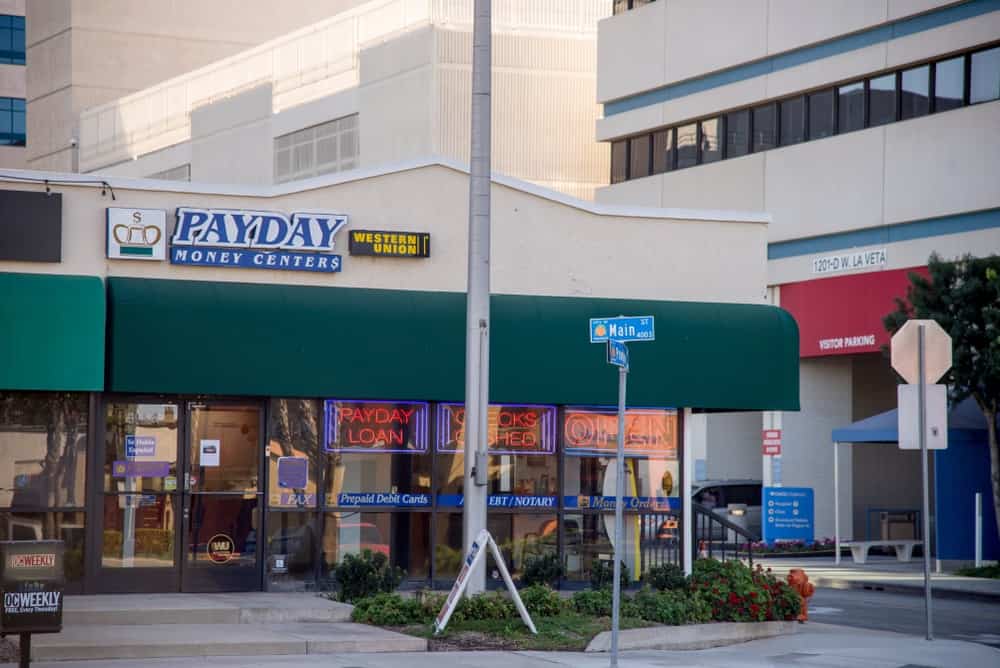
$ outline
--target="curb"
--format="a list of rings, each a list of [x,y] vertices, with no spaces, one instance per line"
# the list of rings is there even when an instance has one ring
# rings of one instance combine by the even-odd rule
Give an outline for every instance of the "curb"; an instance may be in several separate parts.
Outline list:
[[[890,583],[876,581],[854,580],[816,576],[809,579],[816,587],[840,590],[858,590],[873,591],[918,596],[923,596],[924,592],[923,584],[912,584]],[[993,603],[1000,603],[1000,592],[990,592],[961,590],[950,587],[933,586],[932,596],[936,598],[956,600],[975,600]]]
[[[697,650],[730,645],[795,633],[798,626],[797,622],[780,621],[743,623],[733,622],[723,622],[677,626],[663,626],[624,630],[619,632],[619,650]],[[610,650],[611,632],[606,630],[594,637],[586,648],[585,652],[606,652]]]

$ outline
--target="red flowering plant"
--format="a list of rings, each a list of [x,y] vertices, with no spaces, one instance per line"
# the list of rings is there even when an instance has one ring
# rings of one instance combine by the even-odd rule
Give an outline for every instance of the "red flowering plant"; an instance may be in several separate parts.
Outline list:
[[[738,561],[721,562],[709,559],[695,561],[691,582],[692,593],[710,605],[713,621],[753,622],[794,619],[798,615],[801,602],[796,592],[784,582],[772,575],[770,569],[764,570],[759,565],[754,569]]]

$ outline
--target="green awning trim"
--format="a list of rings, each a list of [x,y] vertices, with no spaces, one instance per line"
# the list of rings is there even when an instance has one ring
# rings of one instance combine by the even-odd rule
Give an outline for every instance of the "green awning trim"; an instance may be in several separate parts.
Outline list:
[[[109,278],[109,382],[111,391],[132,392],[461,401],[464,393],[465,294],[457,293]],[[798,410],[798,330],[790,314],[771,306],[654,301],[496,295],[492,299],[491,400],[495,402],[604,405],[617,402],[616,370],[607,364],[605,346],[589,343],[588,318],[621,314],[655,316],[657,341],[630,344],[629,405],[690,407],[711,410]]]
[[[36,274],[0,273],[0,390],[102,391],[104,384],[105,318],[105,289],[99,277]]]

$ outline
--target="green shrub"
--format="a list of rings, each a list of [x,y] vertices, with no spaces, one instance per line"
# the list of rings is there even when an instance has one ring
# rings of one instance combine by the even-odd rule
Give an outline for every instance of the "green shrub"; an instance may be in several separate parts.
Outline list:
[[[575,592],[572,597],[571,601],[573,609],[577,612],[582,615],[594,617],[610,617],[612,613],[612,593],[610,589],[599,589],[597,590],[588,590]]]
[[[613,566],[610,562],[602,561],[593,561],[591,567],[590,578],[591,584],[593,589],[611,588],[613,583]],[[628,567],[623,563],[621,563],[620,583],[623,589],[629,585],[631,579]]]
[[[654,589],[662,591],[666,590],[685,589],[689,588],[689,581],[682,568],[675,564],[665,564],[650,567],[643,576],[643,581]]]
[[[526,558],[521,581],[525,586],[546,585],[552,587],[557,586],[559,581],[565,574],[565,569],[558,555],[554,553],[547,553]]]
[[[453,614],[452,619],[456,621],[477,620],[503,620],[512,619],[519,616],[514,603],[501,592],[497,591],[489,593],[483,593],[469,597],[465,597],[458,603]]]
[[[710,606],[712,619],[716,621],[761,621],[794,619],[799,613],[800,601],[796,593],[788,585],[760,567],[753,569],[738,561],[721,562],[713,560],[699,560],[695,563],[690,588],[699,598]]]
[[[352,616],[352,621],[381,626],[401,626],[409,624],[423,623],[429,620],[425,610],[420,601],[402,597],[397,594],[383,592],[356,601]]]
[[[647,621],[669,625],[680,625],[692,623],[705,623],[712,620],[712,609],[706,601],[684,589],[657,591],[643,588],[631,601],[631,605],[635,611],[635,615]]]
[[[533,616],[546,617],[559,615],[564,609],[564,604],[558,593],[543,585],[534,585],[520,590],[519,594],[528,612]]]
[[[335,568],[333,573],[338,589],[338,600],[346,602],[355,602],[382,592],[388,593],[395,591],[406,575],[402,569],[390,565],[387,556],[381,553],[374,553],[370,550],[365,550],[359,554],[347,554]]]

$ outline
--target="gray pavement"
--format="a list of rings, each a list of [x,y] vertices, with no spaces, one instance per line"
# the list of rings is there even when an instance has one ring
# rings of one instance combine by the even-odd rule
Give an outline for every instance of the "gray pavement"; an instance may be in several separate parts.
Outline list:
[[[869,629],[898,632],[922,636],[925,631],[924,598],[919,596],[871,591],[821,589],[817,590],[810,603],[812,621]],[[934,633],[936,638],[946,638],[979,642],[1000,648],[1000,602],[934,598],[933,603]]]
[[[900,562],[894,557],[871,556],[865,564],[854,564],[850,556],[844,555],[839,566],[835,564],[833,557],[773,558],[757,558],[754,562],[772,568],[775,574],[783,576],[792,568],[803,568],[815,586],[842,589],[862,589],[903,593],[923,594],[923,563],[921,559],[915,559],[909,562]],[[946,573],[932,573],[932,586],[941,598],[975,598],[1000,601],[1000,580],[964,577]]]
[[[659,651],[627,652],[622,655],[622,668],[693,666],[705,668],[739,667],[838,666],[860,666],[866,668],[948,668],[966,666],[1000,666],[1000,650],[979,644],[945,639],[928,642],[914,636],[810,623],[792,635],[715,649],[681,652]],[[373,654],[369,653],[286,656],[198,657],[166,659],[144,659],[141,664],[144,668],[191,668],[211,665],[215,668],[309,668],[313,666],[329,668],[508,668],[514,666],[530,668],[600,668],[608,665],[608,654],[517,652],[435,652],[427,653]],[[135,660],[102,661],[35,662],[36,668],[123,668],[135,666]]]

